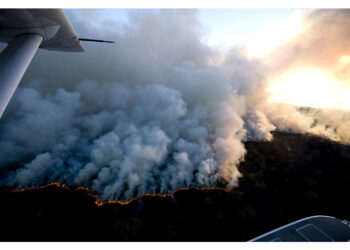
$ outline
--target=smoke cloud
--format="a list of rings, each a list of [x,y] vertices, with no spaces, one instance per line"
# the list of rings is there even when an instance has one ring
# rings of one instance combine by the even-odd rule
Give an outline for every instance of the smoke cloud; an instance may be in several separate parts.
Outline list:
[[[237,185],[240,174],[236,167],[246,152],[242,141],[249,138],[269,140],[274,127],[256,107],[256,91],[266,84],[264,77],[264,67],[260,62],[248,59],[240,49],[224,52],[209,47],[201,41],[203,29],[196,17],[196,12],[191,10],[152,10],[148,11],[130,11],[127,23],[121,26],[110,20],[104,20],[104,25],[95,27],[85,20],[80,20],[72,11],[69,16],[77,31],[85,36],[117,40],[117,45],[86,45],[86,52],[81,54],[67,54],[48,51],[40,51],[33,62],[21,86],[17,91],[0,124],[0,166],[5,174],[0,183],[19,188],[40,185],[55,181],[72,185],[84,185],[99,193],[103,200],[116,199],[126,200],[143,193],[168,193],[178,188],[191,186],[210,187],[223,180],[230,188]]]
[[[96,19],[97,14],[88,10],[84,16],[77,16],[74,11],[69,11],[69,16],[77,32],[83,37],[88,37],[115,40],[117,44],[84,44],[86,52],[77,54],[39,50],[0,123],[0,184],[18,188],[41,185],[53,182],[87,186],[99,194],[102,200],[126,200],[143,193],[167,193],[182,187],[212,187],[223,181],[231,188],[237,186],[240,174],[236,166],[243,159],[246,152],[243,142],[247,140],[272,140],[272,130],[315,133],[340,140],[348,139],[346,124],[340,122],[346,115],[331,115],[317,111],[301,111],[295,107],[267,103],[268,95],[267,89],[269,73],[281,71],[285,68],[247,57],[243,49],[237,48],[225,51],[210,47],[202,40],[205,29],[198,21],[196,10],[133,10],[128,12],[128,21],[122,24],[100,17],[99,23],[91,24],[90,17]],[[311,63],[312,51],[309,57],[293,52],[294,58],[282,59],[288,67],[300,61]],[[295,45],[288,44],[282,51],[295,51]],[[310,27],[314,28],[318,22],[325,20],[318,17]],[[315,115],[324,117],[315,126]],[[311,36],[306,44],[312,44],[315,36]],[[307,18],[313,18],[313,11],[306,13]]]

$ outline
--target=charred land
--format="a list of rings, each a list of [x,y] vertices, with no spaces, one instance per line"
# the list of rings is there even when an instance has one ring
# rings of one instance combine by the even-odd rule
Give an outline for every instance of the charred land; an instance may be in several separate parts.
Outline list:
[[[62,187],[53,185],[38,189],[34,189],[21,192],[13,192],[9,187],[0,187],[0,199],[1,241],[246,241],[258,235],[303,217],[322,214],[349,220],[350,205],[347,201],[347,189],[350,182],[350,146],[334,142],[327,139],[306,134],[295,134],[274,132],[274,139],[268,142],[258,141],[249,141],[244,144],[247,150],[244,162],[239,165],[239,169],[243,176],[239,179],[239,187],[229,191],[222,188],[206,189],[191,188],[179,190],[168,196],[158,196],[144,195],[125,204],[113,202],[96,205],[96,196],[85,189],[77,189],[73,187]]]

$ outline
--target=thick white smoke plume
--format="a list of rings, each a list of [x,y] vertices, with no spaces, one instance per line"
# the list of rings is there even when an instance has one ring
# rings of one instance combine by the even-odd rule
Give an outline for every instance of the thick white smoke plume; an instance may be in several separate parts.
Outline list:
[[[197,12],[190,10],[132,10],[128,16],[128,22],[122,25],[107,19],[92,26],[90,18],[91,12],[87,11],[84,19],[79,19],[71,10],[69,17],[80,36],[114,40],[117,44],[87,44],[85,53],[80,54],[39,51],[0,123],[0,184],[18,188],[41,185],[53,182],[87,186],[100,195],[103,200],[117,199],[126,200],[143,193],[168,193],[178,188],[192,186],[211,187],[223,179],[230,188],[236,186],[240,175],[236,166],[245,155],[244,140],[272,140],[271,131],[275,129],[308,132],[312,126],[312,120],[300,125],[298,120],[291,119],[293,111],[266,103],[267,95],[265,91],[267,82],[265,78],[267,67],[260,62],[246,57],[243,50],[239,49],[224,52],[208,46],[202,41],[203,29],[196,17]],[[295,111],[296,116],[302,117],[304,122],[306,117]]]
[[[196,12],[189,10],[169,10],[165,11],[130,11],[129,22],[120,29],[113,29],[114,22],[106,20],[103,26],[92,28],[87,21],[75,19],[74,13],[70,15],[76,29],[90,37],[113,39],[117,41],[116,45],[88,45],[84,54],[69,54],[41,51],[34,61],[22,85],[17,91],[0,125],[0,162],[3,174],[1,183],[18,188],[40,185],[56,181],[68,184],[84,185],[99,193],[102,199],[129,199],[143,193],[168,193],[181,187],[197,186],[204,187],[214,186],[220,180],[225,180],[229,187],[236,186],[239,173],[236,166],[244,156],[245,150],[242,140],[249,138],[258,139],[271,139],[270,131],[274,129],[263,114],[255,108],[259,98],[254,94],[265,85],[263,65],[256,61],[248,60],[239,49],[224,53],[211,48],[201,42],[201,27],[196,18]]]

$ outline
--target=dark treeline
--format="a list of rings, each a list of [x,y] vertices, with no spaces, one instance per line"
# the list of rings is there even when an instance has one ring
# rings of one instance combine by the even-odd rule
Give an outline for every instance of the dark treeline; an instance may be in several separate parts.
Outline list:
[[[275,133],[272,142],[247,142],[246,146],[248,153],[239,168],[243,176],[238,187],[228,192],[223,189],[202,190],[192,189],[176,191],[171,197],[143,196],[126,205],[113,203],[96,206],[94,197],[85,190],[68,189],[51,186],[41,189],[14,193],[8,188],[2,187],[0,193],[0,216],[1,224],[0,240],[5,241],[245,241],[275,228],[306,216],[322,214],[350,220],[350,205],[347,201],[347,189],[350,182],[350,147],[314,136],[282,133]]]

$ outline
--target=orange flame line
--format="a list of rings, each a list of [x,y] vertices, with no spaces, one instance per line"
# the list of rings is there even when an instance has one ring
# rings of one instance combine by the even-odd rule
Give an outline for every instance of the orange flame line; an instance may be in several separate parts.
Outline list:
[[[212,187],[208,188],[192,187],[186,187],[180,188],[168,194],[153,194],[149,193],[141,194],[136,197],[126,201],[116,200],[112,200],[101,202],[100,201],[100,197],[97,195],[93,194],[89,188],[81,186],[74,189],[75,190],[82,190],[87,192],[89,196],[94,198],[95,200],[94,204],[98,206],[102,206],[105,204],[114,204],[127,205],[136,200],[142,197],[148,196],[155,197],[167,198],[168,197],[173,197],[175,192],[189,190],[191,189],[203,191],[212,190],[222,190],[228,192],[229,192],[229,190],[225,188]],[[35,190],[45,189],[45,188],[53,186],[64,189],[69,190],[70,188],[65,184],[61,184],[57,182],[53,182],[48,184],[37,187],[33,187],[18,189],[13,189],[12,192],[17,193]]]

